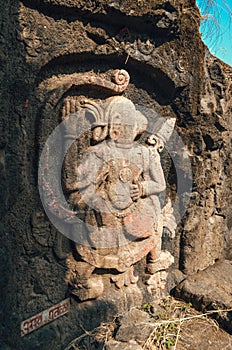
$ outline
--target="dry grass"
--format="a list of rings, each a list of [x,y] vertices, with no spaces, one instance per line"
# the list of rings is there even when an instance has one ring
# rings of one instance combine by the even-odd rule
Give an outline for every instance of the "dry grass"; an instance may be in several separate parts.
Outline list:
[[[216,321],[209,316],[220,313],[224,313],[232,310],[214,310],[204,313],[200,313],[195,310],[192,305],[175,299],[171,297],[163,299],[156,308],[151,304],[144,304],[142,310],[147,312],[150,316],[149,329],[152,322],[152,330],[149,336],[144,342],[140,344],[144,350],[172,350],[201,349],[201,342],[203,338],[207,337],[211,339],[218,339],[223,333],[231,340],[230,336],[222,331],[219,327]],[[83,329],[83,334],[71,342],[64,350],[73,350],[96,349],[96,343],[102,346],[108,341],[113,338],[114,333],[117,329],[116,317],[113,322],[105,323],[90,332]],[[84,338],[92,339],[92,345],[95,341],[95,346],[91,347],[91,344],[87,347],[80,345]],[[146,327],[146,322],[141,325]]]
[[[84,333],[80,336],[74,339],[65,349],[66,350],[84,350],[82,345],[79,348],[79,345],[83,339],[87,337],[91,339],[95,342],[104,344],[108,341],[113,338],[113,334],[116,327],[116,325],[114,321],[113,322],[103,323],[98,327],[91,331],[88,331],[83,328],[82,327],[83,332]],[[91,346],[88,348],[91,349]]]
[[[157,311],[153,311],[153,307],[147,310],[154,321],[154,327],[150,335],[143,345],[143,349],[150,350],[158,349],[162,350],[166,349],[177,350],[177,346],[181,337],[182,333],[184,333],[184,338],[186,339],[191,337],[193,324],[197,324],[201,330],[208,328],[219,330],[218,323],[208,316],[215,313],[215,310],[204,313],[200,313],[193,309],[191,304],[188,304],[170,297],[169,297],[161,301]],[[224,312],[229,310],[217,310],[216,313]],[[145,305],[145,309],[147,309],[147,305]],[[183,339],[181,339],[181,340],[183,344]]]

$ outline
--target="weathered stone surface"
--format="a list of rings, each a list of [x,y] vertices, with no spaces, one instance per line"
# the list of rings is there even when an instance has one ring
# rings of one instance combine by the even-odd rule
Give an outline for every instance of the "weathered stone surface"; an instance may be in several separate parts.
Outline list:
[[[127,343],[125,342],[120,342],[112,340],[109,340],[105,345],[105,349],[108,350],[142,350],[142,348],[139,344],[134,341],[131,341]]]
[[[219,328],[217,323],[211,318],[193,309],[189,304],[171,298],[167,298],[157,305],[158,309],[154,307],[150,310],[152,317],[148,317],[145,313],[137,309],[131,310],[115,322],[101,325],[103,328],[99,327],[98,331],[94,330],[86,335],[86,346],[78,338],[69,344],[65,350],[72,350],[72,345],[82,350],[91,343],[91,349],[98,350],[107,348],[112,349],[119,349],[121,350],[128,349],[141,346],[144,350],[159,349],[167,345],[176,344],[177,349],[183,350],[190,349],[200,349],[207,350],[211,348],[215,350],[220,349],[231,349],[232,343],[232,336]],[[128,340],[134,338],[135,331],[128,329],[128,334],[124,333],[125,337],[123,342],[115,339],[115,331],[120,332],[120,328],[128,325],[132,325],[132,320],[136,323],[136,327],[141,327],[139,333],[140,340]],[[151,327],[151,334],[144,333],[144,324]],[[111,339],[107,341],[102,341],[97,345],[93,340],[106,339]]]
[[[137,309],[132,309],[121,318],[120,319],[120,326],[115,337],[116,341],[128,342],[132,340],[136,340],[138,343],[142,342],[142,343],[148,338],[151,333],[153,328],[151,323],[150,325],[150,318],[147,313],[144,312]]]
[[[231,293],[232,287],[232,262],[227,260],[223,261],[219,261],[206,269],[188,277],[175,288],[175,296],[191,302],[197,309],[202,311],[223,309],[232,310],[232,297]],[[219,314],[214,315],[219,322],[228,330],[232,333],[232,324],[231,311]]]
[[[178,342],[177,346],[178,350],[199,350],[197,349],[206,350],[232,350],[232,336],[223,331],[215,325],[208,324],[204,321],[199,320],[198,322],[194,322],[190,321],[185,324],[182,324],[181,329],[181,333]]]
[[[205,268],[218,259],[225,257],[231,244],[230,235],[230,229],[224,218],[230,216],[229,212],[231,207],[231,174],[231,167],[228,162],[230,158],[230,151],[229,140],[230,128],[228,123],[231,111],[231,100],[228,93],[231,88],[231,67],[211,56],[206,49],[203,66],[204,72],[203,71],[204,80],[202,83],[200,109],[200,113],[197,117],[200,128],[193,134],[194,146],[192,145],[193,156],[192,160],[194,177],[194,193],[192,194],[194,202],[187,211],[185,223],[183,227],[181,239],[182,243],[181,264],[186,273],[191,273]],[[223,197],[228,199],[223,201]]]
[[[135,308],[133,308],[128,312],[123,315],[123,316],[118,318],[119,321],[121,325],[124,324],[134,323],[136,324],[144,322],[148,322],[150,318],[148,314],[146,312],[139,310]]]

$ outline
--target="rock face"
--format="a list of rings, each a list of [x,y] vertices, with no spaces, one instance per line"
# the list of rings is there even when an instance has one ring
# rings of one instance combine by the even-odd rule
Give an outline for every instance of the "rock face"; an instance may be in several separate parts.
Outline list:
[[[217,323],[213,319],[202,314],[193,309],[189,304],[175,300],[170,297],[162,300],[154,313],[149,308],[149,313],[134,308],[122,316],[119,317],[114,323],[104,324],[105,334],[103,329],[99,329],[97,336],[96,329],[92,337],[99,340],[99,337],[105,340],[103,349],[113,350],[130,349],[139,350],[144,349],[146,350],[167,348],[174,345],[182,350],[189,349],[202,349],[206,350],[211,349],[231,349],[232,343],[232,337],[227,333],[218,327]],[[81,339],[76,339],[69,345],[68,350],[76,347],[82,350]],[[90,349],[100,349],[103,344],[99,344],[95,348],[95,345]],[[94,344],[93,340],[90,344]],[[144,304],[148,306],[151,304]]]
[[[132,341],[132,342],[125,343],[119,342],[112,340],[111,340],[107,342],[105,348],[107,350],[118,350],[122,349],[129,350],[142,350],[142,347],[135,342]]]
[[[119,341],[123,342],[136,341],[141,344],[145,343],[146,339],[148,338],[151,333],[153,329],[152,324],[149,324],[149,315],[144,312],[136,309],[132,309],[120,319],[120,326],[115,337],[116,340]]]
[[[178,285],[175,291],[175,296],[191,302],[197,309],[206,311],[213,310],[231,310],[232,308],[232,298],[231,294],[232,282],[232,265],[231,261],[225,260],[216,262],[213,266],[210,266],[206,269],[190,276]],[[229,311],[214,316],[230,333],[232,333],[231,320],[231,311]]]
[[[211,55],[202,42],[198,31],[200,18],[195,1],[124,1],[38,0],[6,1],[0,7],[2,13],[1,24],[1,79],[0,164],[0,208],[2,245],[0,249],[1,289],[1,349],[63,349],[74,338],[83,333],[83,327],[88,330],[98,326],[103,321],[112,319],[116,313],[142,303],[142,299],[156,292],[156,278],[147,290],[144,286],[146,282],[145,257],[133,266],[140,281],[129,289],[124,285],[120,290],[107,279],[109,294],[103,294],[98,300],[82,302],[72,299],[70,312],[51,323],[21,338],[20,333],[20,323],[66,298],[68,288],[67,281],[70,271],[70,259],[77,257],[69,240],[52,225],[45,212],[39,195],[38,184],[38,171],[40,156],[48,137],[62,119],[62,111],[66,101],[75,101],[76,96],[102,101],[112,96],[123,95],[135,104],[143,107],[141,111],[147,118],[149,128],[153,128],[157,115],[166,119],[176,118],[175,129],[184,143],[169,155],[167,149],[161,158],[166,179],[167,192],[175,212],[178,227],[175,238],[168,227],[164,227],[162,249],[175,259],[172,267],[189,275],[214,264],[217,259],[231,259],[231,192],[231,132],[229,119],[231,111],[231,68]],[[113,70],[126,70],[131,77],[126,90],[120,89],[120,83],[111,80]],[[171,278],[168,285],[172,286],[175,278],[164,276],[159,272],[158,282]],[[102,77],[112,84],[99,90],[99,81]],[[96,282],[97,288],[102,289],[100,278]],[[106,271],[96,271],[100,275],[107,275]],[[84,80],[91,75],[96,80]],[[84,135],[79,148],[87,139]],[[167,274],[167,266],[161,270]],[[90,298],[99,296],[91,293]],[[178,140],[174,138],[172,147]]]

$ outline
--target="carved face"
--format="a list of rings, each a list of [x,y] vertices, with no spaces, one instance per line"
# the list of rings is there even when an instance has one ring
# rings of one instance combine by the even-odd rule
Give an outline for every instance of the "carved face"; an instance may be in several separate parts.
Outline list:
[[[113,140],[119,143],[129,143],[133,142],[137,135],[142,133],[146,128],[147,124],[147,119],[137,110],[136,110],[135,106],[131,101],[126,98],[122,96],[115,96],[108,99],[109,102],[106,111],[107,116],[108,114],[108,119],[110,127],[109,130],[109,137]]]
[[[109,135],[110,139],[118,143],[129,143],[133,142],[137,134],[137,123],[131,124],[124,123],[124,118],[117,114],[118,115],[113,116],[112,120],[111,121]],[[133,117],[132,120],[133,122]]]

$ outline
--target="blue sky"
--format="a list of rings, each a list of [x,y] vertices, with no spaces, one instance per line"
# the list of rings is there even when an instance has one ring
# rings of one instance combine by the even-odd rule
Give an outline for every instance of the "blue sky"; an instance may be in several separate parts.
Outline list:
[[[206,4],[207,0],[197,0],[197,3],[201,11],[202,15],[206,17],[202,22],[200,29],[204,43],[210,48],[211,53],[232,66],[232,0],[214,0],[215,4],[206,9]]]

